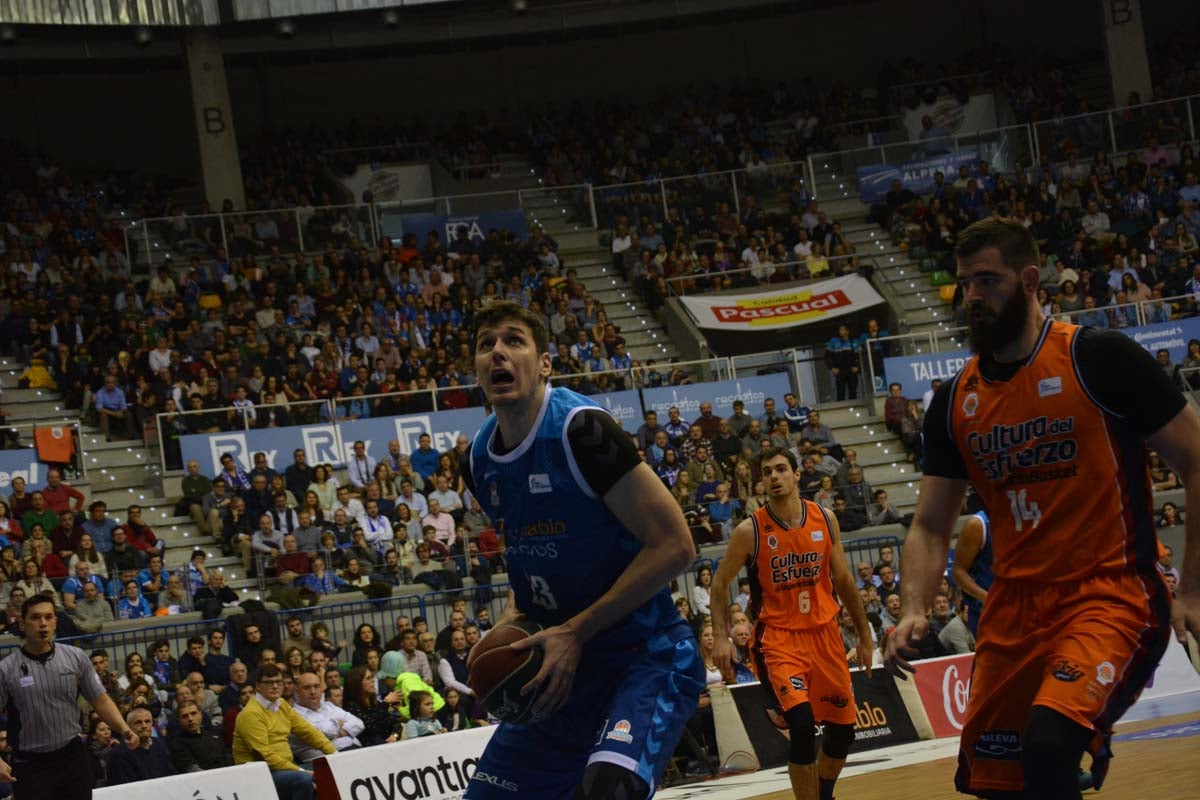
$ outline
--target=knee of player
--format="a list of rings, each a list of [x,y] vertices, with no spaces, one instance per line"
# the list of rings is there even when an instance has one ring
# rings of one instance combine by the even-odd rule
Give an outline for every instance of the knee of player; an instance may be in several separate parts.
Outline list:
[[[816,741],[815,718],[810,703],[803,703],[785,712],[784,717],[788,723],[790,744],[789,749],[789,762],[803,766],[811,764],[816,760]]]
[[[854,726],[847,724],[838,724],[826,723],[823,730],[822,749],[829,758],[845,760],[854,737]]]

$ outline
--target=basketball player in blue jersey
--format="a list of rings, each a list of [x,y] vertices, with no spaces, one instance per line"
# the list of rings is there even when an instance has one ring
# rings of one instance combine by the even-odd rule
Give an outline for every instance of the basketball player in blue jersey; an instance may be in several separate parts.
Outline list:
[[[660,480],[637,456],[636,449],[610,415],[585,397],[548,384],[552,370],[547,332],[542,323],[518,304],[496,303],[476,313],[474,338],[476,377],[494,412],[479,429],[463,467],[464,480],[505,539],[510,590],[507,606],[497,625],[523,616],[544,626],[544,630],[512,646],[516,649],[542,648],[543,666],[522,692],[541,690],[530,725],[501,724],[488,744],[465,795],[468,800],[563,800],[644,800],[652,795],[704,687],[704,666],[690,626],[678,614],[666,586],[695,559],[694,546],[682,513]]]
[[[993,555],[987,515],[982,511],[970,517],[961,530],[955,546],[952,574],[953,582],[963,591],[963,601],[967,611],[967,625],[972,635],[978,636],[977,628],[980,615],[994,576],[992,571]]]

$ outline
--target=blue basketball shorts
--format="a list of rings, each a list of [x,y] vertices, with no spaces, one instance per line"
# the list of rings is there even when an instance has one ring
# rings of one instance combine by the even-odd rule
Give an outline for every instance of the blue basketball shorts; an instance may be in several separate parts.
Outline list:
[[[705,672],[696,641],[687,625],[674,626],[649,641],[644,647],[626,654],[584,652],[569,701],[553,716],[525,726],[501,724],[489,742],[465,794],[466,800],[570,800],[588,765],[598,762],[612,763],[637,774],[649,786],[651,797],[694,709],[704,685]]]

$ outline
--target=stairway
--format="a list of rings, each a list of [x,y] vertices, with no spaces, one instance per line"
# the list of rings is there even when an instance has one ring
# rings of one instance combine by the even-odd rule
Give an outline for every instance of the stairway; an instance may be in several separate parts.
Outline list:
[[[625,338],[627,351],[633,359],[643,362],[652,359],[661,364],[679,356],[679,352],[658,320],[649,312],[621,273],[613,268],[611,251],[599,243],[599,231],[592,229],[591,214],[586,195],[571,189],[546,188],[528,163],[515,154],[502,157],[505,168],[525,175],[520,197],[529,225],[539,225],[560,244],[558,254],[566,269],[575,269],[579,279],[605,310],[609,319]]]
[[[80,426],[83,454],[82,476],[66,475],[67,482],[85,494],[87,504],[100,499],[107,504],[109,517],[124,523],[128,507],[133,504],[142,506],[144,520],[167,545],[164,558],[165,569],[172,570],[186,566],[193,548],[200,546],[209,554],[207,566],[226,573],[230,587],[247,596],[257,595],[257,584],[243,575],[238,558],[223,557],[208,537],[201,538],[190,518],[174,516],[174,498],[163,497],[161,471],[158,457],[137,440],[107,442],[96,427]],[[33,422],[41,426],[77,422],[78,413],[65,408],[60,395],[47,391],[18,388],[18,379],[23,369],[16,359],[3,357],[0,361],[0,385],[3,389],[3,406],[9,413],[9,422],[21,432],[21,443],[32,446]]]

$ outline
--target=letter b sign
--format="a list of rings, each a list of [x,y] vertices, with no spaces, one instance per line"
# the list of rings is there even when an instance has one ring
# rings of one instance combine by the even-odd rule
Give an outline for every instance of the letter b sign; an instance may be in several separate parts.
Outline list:
[[[205,133],[212,135],[218,135],[224,133],[227,127],[224,118],[224,111],[218,107],[209,106],[202,109],[202,114]]]
[[[1109,11],[1110,26],[1118,26],[1128,24],[1133,20],[1133,13],[1131,5],[1134,0],[1108,0],[1107,4]]]

